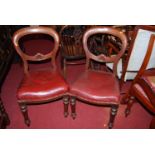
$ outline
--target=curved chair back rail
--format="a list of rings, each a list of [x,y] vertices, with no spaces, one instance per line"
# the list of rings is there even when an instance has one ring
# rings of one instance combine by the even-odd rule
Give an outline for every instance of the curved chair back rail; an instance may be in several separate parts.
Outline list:
[[[60,39],[59,40],[59,36],[55,30],[51,28],[40,26],[35,26],[33,27],[28,27],[20,29],[14,33],[13,38],[13,43],[15,48],[17,52],[20,56],[24,64],[24,69],[25,73],[28,73],[28,62],[26,61],[42,61],[47,59],[51,59],[52,60],[52,64],[54,68],[56,67],[55,62],[55,57],[58,51]],[[51,36],[54,40],[54,48],[47,54],[38,53],[32,56],[28,55],[29,54],[24,53],[19,45],[19,40],[23,37],[30,34],[45,34]]]
[[[103,62],[112,62],[114,63],[113,68],[113,72],[114,72],[116,76],[117,74],[117,66],[118,62],[123,55],[126,49],[127,45],[127,39],[124,33],[123,32],[116,29],[109,27],[105,27],[101,26],[99,27],[91,28],[84,33],[83,40],[83,45],[86,55],[87,60],[86,65],[87,70],[89,67],[90,59],[92,59],[96,61]],[[122,46],[121,49],[116,56],[110,57],[103,54],[101,54],[97,56],[95,55],[89,50],[88,45],[88,38],[93,35],[95,35],[96,34],[107,34],[112,35],[116,37],[120,38],[121,42],[122,42]]]

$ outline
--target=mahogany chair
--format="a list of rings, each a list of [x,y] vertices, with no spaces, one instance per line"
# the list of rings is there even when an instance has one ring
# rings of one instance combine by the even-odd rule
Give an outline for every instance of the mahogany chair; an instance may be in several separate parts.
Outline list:
[[[150,128],[155,128],[155,70],[154,68],[148,69],[147,68],[148,65],[151,57],[153,53],[153,50],[155,50],[154,46],[155,40],[155,35],[153,34],[152,34],[148,45],[147,52],[144,59],[141,67],[131,85],[129,90],[125,96],[123,97],[122,102],[127,104],[127,109],[126,107],[125,113],[126,117],[130,114],[132,106],[135,101],[136,98],[152,115],[153,113],[153,118],[150,124]]]
[[[80,26],[68,25],[64,25],[61,29],[59,33],[60,34],[61,42],[61,65],[63,72],[64,77],[66,77],[66,66],[69,65],[76,65],[85,63],[85,54],[82,45],[82,38],[84,29],[80,28]]]
[[[65,95],[68,90],[68,86],[65,81],[62,77],[57,70],[57,67],[55,62],[57,51],[58,53],[59,45],[59,37],[57,33],[54,29],[46,27],[40,26],[32,26],[34,27],[29,27],[23,28],[15,32],[13,36],[13,43],[16,50],[23,62],[24,72],[24,77],[18,88],[17,93],[17,97],[20,108],[22,113],[24,117],[25,123],[28,126],[30,126],[30,120],[28,114],[27,106],[30,105],[34,105],[43,103],[47,103],[51,101],[53,101],[62,97],[64,97],[64,103],[65,109],[64,113],[66,117],[68,114],[67,108],[68,100],[68,96]],[[35,55],[30,54],[28,55],[25,51],[24,53],[20,47],[19,40],[25,36],[31,35],[35,36],[36,34],[38,35],[43,34],[53,38],[54,42],[54,46],[52,50],[48,53],[44,54],[40,53],[35,54]],[[40,63],[46,62],[44,61],[46,60],[50,60],[51,62],[50,68],[42,68],[40,67]],[[39,63],[39,67],[32,70],[28,69],[30,68],[29,62],[34,62],[36,66]]]
[[[110,27],[106,27],[98,26],[100,27],[96,27],[88,29],[84,34],[83,39],[83,45],[86,56],[86,67],[84,73],[82,73],[74,83],[70,86],[71,104],[72,116],[74,120],[76,116],[76,98],[85,102],[87,102],[90,104],[111,107],[110,118],[108,125],[109,128],[112,128],[113,126],[115,116],[116,116],[120,101],[120,92],[119,83],[117,77],[117,66],[118,62],[123,55],[125,51],[127,45],[127,41],[126,37],[122,32]],[[116,55],[110,56],[109,56],[102,54],[96,56],[90,50],[88,44],[88,40],[92,35],[96,35],[97,34],[105,34],[112,35],[119,38],[121,41],[122,45],[120,50]],[[113,69],[111,70],[107,68],[108,71],[106,71],[94,70],[90,68],[90,62],[91,60],[95,60],[97,62],[109,63],[113,63]]]
[[[126,58],[124,59],[123,66],[124,66],[122,72],[121,81],[122,85],[124,81],[128,80],[132,80],[136,77],[137,73],[139,70],[141,66],[146,53],[147,49],[151,34],[155,34],[155,26],[143,25],[139,25],[135,27],[132,33],[132,35],[130,39],[130,44],[127,50]],[[155,62],[153,57],[151,57],[148,66],[148,68],[150,68],[155,65]]]

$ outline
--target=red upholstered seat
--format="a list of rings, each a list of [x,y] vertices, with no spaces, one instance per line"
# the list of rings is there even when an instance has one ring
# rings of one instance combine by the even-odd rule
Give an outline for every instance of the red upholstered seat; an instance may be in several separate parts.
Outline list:
[[[68,91],[68,86],[64,80],[59,74],[59,73],[55,71],[43,70],[42,71],[38,71],[30,73],[30,76],[25,76],[19,87],[18,91],[17,92],[17,97],[20,102],[24,101],[25,102],[35,102],[40,101],[38,102],[44,101],[48,101],[54,98],[61,96],[66,92]]]
[[[110,73],[101,71],[87,70],[81,75],[71,87],[70,89],[70,93],[74,95],[79,96],[79,98],[83,99],[90,102],[94,102],[99,104],[103,104],[103,105],[107,103],[107,104],[110,103],[118,104],[120,99],[120,94],[118,82],[114,75]]]

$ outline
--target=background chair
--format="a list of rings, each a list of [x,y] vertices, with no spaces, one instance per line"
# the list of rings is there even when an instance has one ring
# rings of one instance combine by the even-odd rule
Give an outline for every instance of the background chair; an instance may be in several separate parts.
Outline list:
[[[155,26],[140,26],[140,25],[135,27],[131,38],[130,45],[128,48],[126,56],[123,63],[124,65],[122,72],[121,83],[123,84],[124,81],[128,80],[132,80],[136,77],[137,73],[141,66],[146,53],[147,49],[151,34],[155,34]],[[155,64],[154,58],[152,57],[151,56],[149,63],[147,67],[148,69],[153,67]],[[153,53],[155,53],[155,49],[153,49]]]
[[[30,126],[30,120],[28,115],[27,106],[28,105],[34,105],[49,102],[55,100],[59,98],[64,97],[65,112],[65,116],[69,115],[68,114],[67,107],[68,101],[68,97],[64,95],[68,90],[68,86],[57,70],[57,67],[55,61],[59,46],[59,37],[57,33],[54,29],[46,27],[38,26],[37,27],[33,26],[34,27],[29,27],[21,29],[15,32],[13,36],[13,43],[15,48],[17,52],[20,56],[23,62],[24,72],[24,77],[18,88],[17,93],[17,97],[18,101],[22,114],[23,114],[26,125]],[[20,48],[20,43],[19,45],[20,40],[26,36],[30,36],[41,35],[39,34],[43,34],[51,37],[54,41],[54,45],[53,49],[51,43],[51,48],[52,48],[50,52],[45,54],[39,53],[34,54],[34,51],[29,55],[24,51]],[[50,67],[46,66],[46,67],[41,68],[40,64],[41,62],[45,62],[48,60],[52,61],[51,62]],[[28,63],[33,62],[40,67],[36,67],[30,70]]]
[[[84,32],[86,28],[85,26],[80,26],[66,25],[62,27],[59,33],[60,33],[61,43],[61,65],[63,72],[64,77],[66,77],[66,66],[69,65],[74,65],[81,64],[85,63],[85,54],[82,45],[82,37]]]
[[[131,111],[131,106],[132,108],[134,101],[135,103],[135,99],[138,99],[143,106],[152,114],[155,115],[155,69],[148,69],[147,71],[147,66],[149,63],[151,56],[153,56],[153,51],[155,39],[155,35],[153,34],[152,34],[148,45],[147,52],[144,59],[141,67],[132,83],[130,88],[126,95],[123,97],[122,102],[127,104],[127,107],[125,111],[125,115],[127,116],[129,115]],[[150,128],[155,128],[155,116],[153,116],[153,118],[150,124]]]
[[[6,26],[2,25],[4,26],[0,26],[0,35],[1,33],[0,38],[0,128],[6,128],[6,126],[10,124],[10,120],[4,106],[3,101],[1,97],[2,87],[7,75],[8,75],[8,73],[10,69],[12,62],[14,54],[14,49],[11,41],[10,26]]]
[[[88,29],[84,34],[83,39],[83,45],[86,56],[86,69],[70,87],[71,103],[72,116],[74,120],[76,116],[76,98],[89,103],[89,104],[98,105],[109,107],[111,107],[110,119],[108,125],[109,129],[113,127],[114,119],[116,115],[117,111],[120,101],[120,94],[119,83],[117,77],[117,66],[118,62],[124,53],[127,45],[127,41],[126,37],[122,32],[110,27],[103,27],[99,26],[101,27],[92,28]],[[98,34],[100,34],[111,35],[120,39],[121,43],[121,48],[116,55],[107,55],[102,53],[102,54],[96,56],[93,52],[90,51],[88,44],[88,39],[92,36]],[[90,68],[90,61],[93,60],[97,62],[108,63],[113,63],[113,68],[112,70],[107,67],[106,70],[102,71],[98,70],[94,70]]]

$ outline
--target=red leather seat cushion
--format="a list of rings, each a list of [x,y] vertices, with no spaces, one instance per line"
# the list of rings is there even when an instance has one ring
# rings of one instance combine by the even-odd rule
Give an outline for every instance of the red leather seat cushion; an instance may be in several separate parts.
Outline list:
[[[33,102],[34,101],[38,102],[39,101],[47,101],[62,95],[66,92],[68,91],[68,86],[64,80],[59,74],[58,72],[50,71],[42,70],[44,71],[38,71],[30,73],[30,76],[25,76],[19,87],[18,91],[17,92],[17,97],[19,101]]]
[[[116,104],[119,103],[120,97],[120,91],[118,81],[115,77],[115,76],[111,74],[112,73],[98,71],[88,70],[81,75],[72,86],[71,85],[70,92],[71,94],[87,101],[101,104],[108,103],[112,103]]]

